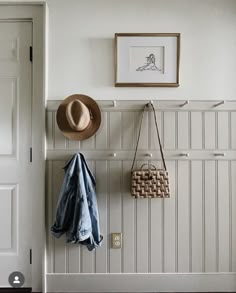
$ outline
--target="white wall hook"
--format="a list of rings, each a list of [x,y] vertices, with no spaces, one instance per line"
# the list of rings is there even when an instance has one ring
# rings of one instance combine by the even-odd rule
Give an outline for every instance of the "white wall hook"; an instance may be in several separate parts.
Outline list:
[[[225,101],[224,100],[214,105],[213,107],[217,107],[223,104],[225,104]]]
[[[147,157],[152,157],[153,156],[152,153],[148,153],[144,155]]]
[[[214,156],[219,157],[225,157],[227,155],[224,153],[214,153]]]
[[[185,157],[189,157],[189,153],[181,153],[180,156]]]
[[[115,158],[117,155],[116,153],[113,153],[112,156],[113,157]]]
[[[189,100],[186,100],[182,105],[181,103],[180,107],[183,107],[187,105],[188,103],[189,105]]]
[[[113,102],[113,107],[117,107],[117,101],[115,99]]]

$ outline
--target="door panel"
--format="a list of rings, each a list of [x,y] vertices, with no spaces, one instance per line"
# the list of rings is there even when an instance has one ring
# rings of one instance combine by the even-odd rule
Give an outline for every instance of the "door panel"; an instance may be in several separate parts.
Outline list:
[[[17,61],[18,59],[18,39],[16,36],[15,38],[9,35],[2,39],[0,41],[0,61]]]
[[[29,59],[29,49],[32,39],[32,26],[31,22],[1,22],[0,25],[0,125],[0,231],[1,235],[0,240],[0,287],[9,287],[8,280],[8,276],[14,271],[19,271],[25,275],[25,282],[24,287],[31,287],[31,267],[29,258],[31,246],[31,226],[32,218],[31,214],[32,204],[31,198],[33,194],[30,187],[31,177],[31,168],[29,156],[29,152],[31,144],[31,91],[32,65]]]
[[[4,250],[10,252],[16,252],[16,217],[15,219],[16,211],[17,189],[17,185],[0,185],[0,231],[2,231],[1,236],[0,246],[0,250]]]
[[[9,155],[14,155],[15,148],[16,144],[16,121],[17,113],[16,104],[17,106],[16,93],[16,86],[17,82],[16,78],[12,77],[0,77],[0,93],[1,91],[0,100],[0,105],[1,103],[0,112],[0,136],[1,140],[0,149],[0,156]]]

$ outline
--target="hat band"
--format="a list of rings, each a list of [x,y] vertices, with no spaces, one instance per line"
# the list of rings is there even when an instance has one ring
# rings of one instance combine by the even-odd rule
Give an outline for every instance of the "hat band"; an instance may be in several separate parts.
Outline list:
[[[70,125],[72,129],[78,132],[83,132],[84,131],[91,126],[92,122],[91,119],[88,124],[83,128],[76,126],[77,125],[72,126]]]

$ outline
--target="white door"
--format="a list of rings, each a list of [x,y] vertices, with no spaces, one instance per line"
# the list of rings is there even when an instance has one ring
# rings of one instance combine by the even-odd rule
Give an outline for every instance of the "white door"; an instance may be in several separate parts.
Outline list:
[[[30,258],[32,222],[31,207],[32,207],[31,200],[32,195],[30,191],[31,171],[30,158],[31,136],[31,122],[32,64],[29,58],[29,52],[32,40],[32,22],[2,21],[0,23],[0,287],[10,287],[8,280],[9,275],[14,271],[20,271],[25,277],[25,282],[23,287],[31,287],[31,271]]]

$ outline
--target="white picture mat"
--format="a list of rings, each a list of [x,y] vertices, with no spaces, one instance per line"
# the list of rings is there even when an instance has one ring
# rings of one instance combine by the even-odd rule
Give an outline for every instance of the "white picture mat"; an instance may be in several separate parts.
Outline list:
[[[117,83],[177,83],[177,36],[153,37],[128,37],[123,36],[117,38]],[[144,65],[143,54],[141,50],[146,53],[145,48],[154,48],[155,52],[157,52],[158,48],[162,47],[164,52],[163,56],[163,60],[164,68],[162,74],[158,71],[137,71],[133,69],[139,61],[134,59],[141,57],[140,64]],[[130,61],[130,52],[134,51],[134,47],[136,52],[132,58],[136,61]],[[139,53],[137,48],[139,48],[137,47],[141,48]]]

